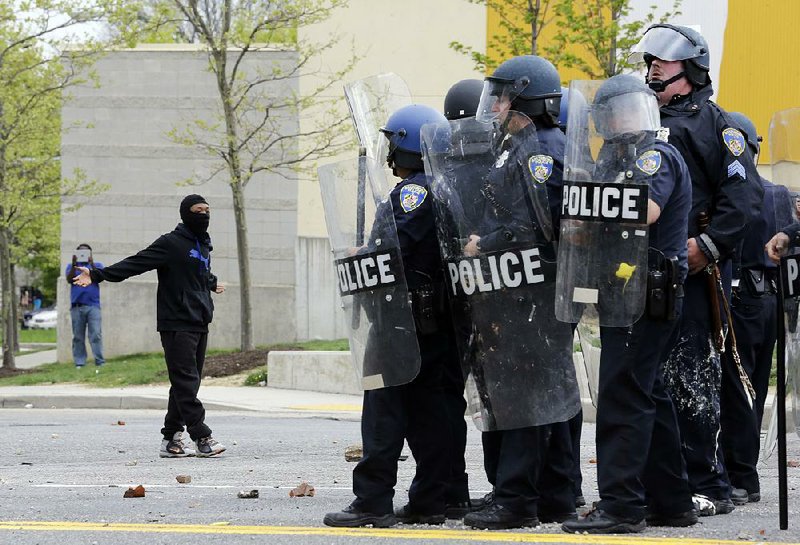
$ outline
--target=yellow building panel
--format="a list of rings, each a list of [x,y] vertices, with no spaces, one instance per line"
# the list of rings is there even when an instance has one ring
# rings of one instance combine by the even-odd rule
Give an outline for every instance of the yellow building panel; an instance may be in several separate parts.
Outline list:
[[[718,101],[726,110],[742,112],[754,122],[758,131],[764,138],[760,163],[769,163],[768,129],[771,117],[776,111],[800,106],[800,65],[796,58],[800,48],[800,1],[796,0],[729,0],[727,25],[725,32],[720,82],[714,82],[718,89]]]

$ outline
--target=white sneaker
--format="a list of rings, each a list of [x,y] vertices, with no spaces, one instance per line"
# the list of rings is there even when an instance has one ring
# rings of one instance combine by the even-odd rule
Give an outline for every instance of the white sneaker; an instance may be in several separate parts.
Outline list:
[[[210,436],[206,436],[195,441],[196,449],[196,457],[211,457],[220,454],[226,450],[225,446],[218,442]]]
[[[196,455],[196,451],[189,443],[185,443],[183,440],[182,432],[178,431],[173,436],[172,440],[163,439],[161,445],[159,456],[163,458],[176,458],[187,457]]]

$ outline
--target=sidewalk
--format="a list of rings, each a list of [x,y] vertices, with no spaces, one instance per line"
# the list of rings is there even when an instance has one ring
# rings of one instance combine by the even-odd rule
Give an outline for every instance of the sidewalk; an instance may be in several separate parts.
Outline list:
[[[199,396],[207,410],[251,411],[265,413],[271,416],[311,416],[355,420],[360,419],[362,396],[258,387],[201,386]],[[168,384],[150,386],[111,388],[96,388],[73,384],[54,385],[14,386],[0,387],[0,408],[54,408],[107,409],[147,409],[166,410],[168,396]]]

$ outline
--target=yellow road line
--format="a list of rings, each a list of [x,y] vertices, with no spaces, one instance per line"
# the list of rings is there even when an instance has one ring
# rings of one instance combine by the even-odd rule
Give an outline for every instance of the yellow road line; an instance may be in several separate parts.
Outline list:
[[[468,530],[424,529],[392,529],[268,526],[237,526],[222,522],[209,525],[165,524],[147,524],[29,521],[0,521],[0,530],[63,532],[111,532],[189,534],[246,535],[274,535],[370,537],[415,540],[438,540],[527,543],[605,544],[612,545],[740,545],[747,542],[742,540],[716,540],[712,539],[651,537],[642,534],[622,536],[583,535],[562,533],[552,534],[472,531]],[[800,545],[796,543],[783,543],[779,545]],[[756,541],[762,545],[771,545],[767,542]]]

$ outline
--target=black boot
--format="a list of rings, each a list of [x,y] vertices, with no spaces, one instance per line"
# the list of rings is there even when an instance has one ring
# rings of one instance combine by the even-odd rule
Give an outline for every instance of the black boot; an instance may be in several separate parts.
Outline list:
[[[509,529],[527,527],[535,527],[539,525],[539,521],[536,516],[526,515],[515,513],[504,507],[496,503],[492,503],[481,510],[467,514],[464,518],[464,524],[475,528],[496,530],[499,529]]]
[[[339,512],[325,514],[323,521],[325,525],[333,527],[355,527],[372,526],[378,528],[387,528],[397,524],[397,519],[393,513],[385,514],[377,514],[360,511],[351,505]]]
[[[573,520],[566,521],[562,524],[562,528],[565,532],[572,533],[605,534],[622,533],[638,533],[642,531],[646,528],[646,523],[644,518],[637,520],[623,518],[614,516],[600,509],[595,509],[583,517]]]
[[[646,516],[646,521],[648,526],[659,527],[686,527],[694,525],[698,522],[698,515],[696,510],[692,509],[692,510],[680,513],[672,514],[649,512]]]
[[[395,516],[398,521],[405,524],[419,524],[440,525],[445,522],[445,514],[424,514],[414,511],[409,504],[408,504],[395,511]]]

